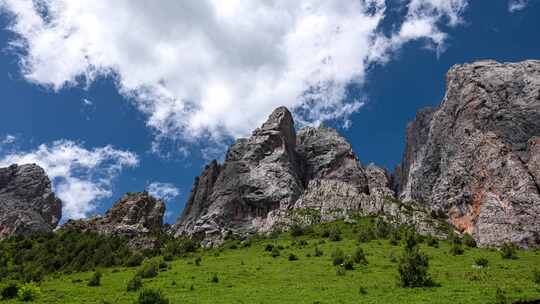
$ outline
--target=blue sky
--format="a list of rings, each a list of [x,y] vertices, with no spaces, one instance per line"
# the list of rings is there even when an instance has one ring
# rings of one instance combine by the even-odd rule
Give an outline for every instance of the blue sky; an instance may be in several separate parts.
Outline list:
[[[233,138],[247,134],[277,105],[284,104],[293,109],[300,124],[324,123],[338,128],[350,142],[363,164],[371,162],[391,169],[399,162],[403,150],[405,127],[419,108],[437,105],[444,97],[444,75],[452,65],[483,59],[514,61],[540,58],[540,1],[395,0],[391,1],[327,1],[334,6],[306,0],[307,6],[284,5],[270,8],[239,4],[223,7],[212,1],[205,7],[164,0],[147,10],[139,1],[121,1],[103,10],[83,1],[70,7],[60,0],[49,1],[46,6],[32,5],[31,1],[0,0],[0,46],[0,89],[3,109],[0,113],[0,163],[35,161],[43,165],[52,177],[55,188],[65,198],[64,217],[80,217],[103,212],[124,193],[149,188],[167,200],[167,222],[173,222],[183,208],[194,179],[211,157],[220,157]],[[250,16],[255,10],[264,16],[235,23],[239,16]]]

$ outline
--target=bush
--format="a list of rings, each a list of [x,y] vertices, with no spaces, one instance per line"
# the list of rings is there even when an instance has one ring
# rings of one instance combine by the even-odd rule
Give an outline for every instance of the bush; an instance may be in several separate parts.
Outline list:
[[[143,285],[142,278],[138,275],[134,275],[134,277],[128,281],[126,289],[129,292],[135,291],[139,290],[142,286]]]
[[[358,236],[358,241],[363,243],[368,242],[375,239],[376,238],[375,233],[372,229],[365,229],[361,231]]]
[[[330,230],[329,235],[328,237],[330,241],[340,241],[341,239],[341,231],[339,229],[335,228],[334,228]]]
[[[508,300],[508,299],[505,293],[502,289],[498,288],[497,288],[495,296],[495,303],[498,304],[505,304],[509,303]]]
[[[97,272],[94,272],[87,285],[91,287],[100,286],[100,282],[102,275],[103,274],[99,271],[95,271]]]
[[[334,264],[335,266],[343,264],[343,263],[345,259],[345,255],[342,249],[336,248],[332,253],[331,257],[333,262],[333,266]]]
[[[298,260],[298,257],[292,253],[290,253],[288,257],[289,262],[290,261],[293,261]]]
[[[5,300],[8,299],[12,299],[16,297],[17,297],[18,292],[19,288],[18,282],[11,281],[3,284],[0,288],[0,297]]]
[[[314,252],[314,256],[317,257],[319,257],[323,255],[323,251],[318,247],[316,247]]]
[[[505,259],[517,259],[516,253],[517,249],[515,245],[511,243],[504,243],[500,250],[502,258]]]
[[[157,276],[158,274],[158,266],[156,262],[154,261],[146,261],[141,267],[136,274],[142,278],[152,278]]]
[[[213,273],[212,278],[211,276],[210,282],[214,283],[218,283],[219,281],[219,279],[216,273]]]
[[[272,244],[266,244],[265,247],[265,249],[263,249],[267,252],[271,252],[274,248],[274,245]]]
[[[298,224],[293,224],[290,228],[290,232],[291,236],[296,237],[304,235],[305,232],[304,227]]]
[[[375,235],[379,238],[387,238],[393,230],[391,225],[385,221],[381,218],[377,218],[377,220],[375,224]]]
[[[426,239],[426,244],[431,247],[438,248],[439,246],[439,244],[438,239],[430,235],[428,235]]]
[[[419,250],[417,240],[415,234],[412,232],[408,232],[405,239],[405,244],[403,253],[399,261],[398,266],[399,281],[398,284],[402,287],[407,287],[409,288],[433,286],[433,283],[428,273],[429,262],[428,257]]]
[[[354,268],[354,261],[352,257],[351,256],[347,256],[343,262],[343,268],[346,270],[353,270]]]
[[[464,235],[462,240],[464,244],[468,247],[472,248],[477,247],[477,244],[473,237],[469,234],[468,233]]]
[[[540,270],[536,269],[534,270],[533,271],[533,280],[536,284],[540,284]]]
[[[140,253],[137,252],[130,256],[126,263],[126,266],[131,267],[136,267],[141,265],[144,260],[145,257]]]
[[[40,292],[41,292],[39,287],[32,283],[26,283],[20,287],[17,293],[17,298],[21,301],[27,302],[32,301],[33,301],[39,296]]]
[[[461,244],[462,243],[453,243],[450,249],[450,254],[454,255],[462,255],[464,252],[464,250]]]
[[[481,257],[476,259],[475,260],[475,265],[476,265],[480,267],[487,267],[489,263],[488,259],[483,257]]]
[[[196,266],[200,266],[200,264],[202,260],[203,259],[199,256],[198,255],[195,259],[195,264]]]
[[[280,256],[280,250],[276,247],[274,247],[271,252],[271,256],[275,258],[276,257]]]
[[[136,303],[141,304],[169,304],[169,300],[161,293],[161,291],[151,289],[147,289],[140,292]]]
[[[389,238],[389,242],[390,244],[395,246],[398,245],[401,239],[400,235],[398,230],[394,230],[390,233]]]
[[[361,247],[357,247],[354,252],[352,257],[354,262],[358,264],[360,264],[367,265],[368,263],[366,256],[362,248]]]

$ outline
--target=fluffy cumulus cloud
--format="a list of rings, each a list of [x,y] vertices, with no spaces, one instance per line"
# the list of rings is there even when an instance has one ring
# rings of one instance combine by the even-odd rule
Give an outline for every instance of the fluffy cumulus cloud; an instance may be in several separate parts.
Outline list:
[[[89,150],[74,142],[61,139],[50,144],[42,144],[37,149],[30,151],[11,151],[0,157],[0,167],[16,164],[36,163],[44,169],[52,182],[54,190],[63,203],[63,219],[82,218],[95,211],[99,200],[112,196],[111,185],[115,177],[120,173],[123,168],[137,166],[139,161],[137,155],[126,151],[117,150],[110,146],[96,148]]]
[[[528,4],[528,0],[510,0],[508,3],[508,10],[513,13],[514,12],[522,10],[526,8]]]
[[[155,1],[137,0],[0,0],[3,12],[11,17],[9,28],[17,35],[10,45],[19,53],[22,72],[29,81],[59,90],[63,87],[90,83],[98,77],[105,75],[114,77],[121,93],[129,97],[147,117],[147,125],[155,131],[157,139],[176,139],[191,140],[206,137],[219,141],[224,137],[245,135],[264,120],[275,107],[283,104],[294,110],[300,122],[316,124],[326,120],[341,120],[348,127],[348,117],[363,105],[363,101],[348,97],[346,87],[352,83],[361,85],[370,64],[385,62],[397,48],[410,40],[425,39],[441,51],[447,35],[439,28],[442,23],[453,27],[461,22],[461,14],[467,5],[466,0],[405,0],[395,2],[407,7],[405,20],[396,25],[397,32],[384,35],[380,29],[387,9],[385,0],[275,0],[271,1],[211,0],[188,1],[166,0]]]
[[[162,200],[168,201],[172,200],[180,194],[179,190],[173,184],[167,183],[158,182],[154,182],[152,183],[151,183],[147,186],[146,191],[151,195],[157,198],[164,199]]]

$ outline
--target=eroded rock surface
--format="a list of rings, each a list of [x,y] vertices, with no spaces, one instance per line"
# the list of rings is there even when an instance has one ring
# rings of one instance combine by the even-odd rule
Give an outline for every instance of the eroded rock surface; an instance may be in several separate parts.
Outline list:
[[[51,232],[56,226],[61,217],[61,202],[53,193],[51,187],[51,183],[49,179],[42,168],[34,164],[27,164],[23,165],[14,165],[4,168],[0,168],[0,238],[16,235],[28,235],[37,232]]]
[[[438,108],[421,111],[407,129],[406,151],[397,175],[400,198],[407,201],[416,201],[430,209],[448,214],[450,223],[460,231],[472,234],[478,243],[484,246],[499,245],[504,242],[513,242],[523,247],[540,245],[540,189],[539,185],[540,85],[540,61],[531,61],[503,64],[492,61],[481,61],[476,63],[454,66],[447,74],[446,96]]]
[[[152,249],[157,241],[156,236],[161,232],[163,223],[163,217],[165,210],[165,204],[160,200],[153,197],[146,192],[139,192],[137,193],[127,193],[120,199],[108,210],[104,216],[97,216],[90,219],[72,220],[68,220],[62,227],[62,229],[72,229],[83,232],[93,232],[111,235],[128,237],[133,248],[140,249]]]

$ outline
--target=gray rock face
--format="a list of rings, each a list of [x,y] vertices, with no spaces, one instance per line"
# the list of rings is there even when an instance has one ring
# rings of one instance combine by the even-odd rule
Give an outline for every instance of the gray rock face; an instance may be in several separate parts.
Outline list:
[[[26,165],[12,165],[6,168],[0,168],[0,238],[16,235],[28,235],[37,232],[51,232],[56,226],[61,217],[61,201],[54,194],[51,189],[51,183],[42,168],[34,164],[28,164]]]
[[[128,237],[133,248],[138,249],[152,248],[157,239],[155,237],[162,229],[163,221],[163,217],[165,210],[165,204],[160,200],[156,199],[145,192],[126,194],[120,199],[108,210],[104,216],[98,216],[90,219],[72,220],[68,220],[60,229],[70,229],[83,232],[94,232],[104,234]],[[139,244],[144,244],[145,248],[140,248]]]
[[[400,198],[418,202],[430,209],[448,214],[450,223],[460,231],[472,234],[479,244],[485,246],[498,245],[504,242],[512,242],[524,247],[540,245],[540,190],[539,183],[540,87],[540,61],[526,61],[519,63],[503,64],[492,61],[482,61],[471,64],[454,66],[447,74],[446,96],[438,108],[421,111],[407,129],[407,140],[405,153],[397,175]]]
[[[171,231],[177,236],[193,236],[203,241],[203,245],[210,246],[220,243],[228,233],[243,234],[267,231],[277,226],[286,225],[299,219],[305,222],[314,222],[345,218],[353,214],[372,215],[384,214],[403,223],[419,224],[424,222],[424,209],[409,216],[401,216],[403,206],[395,202],[389,173],[373,165],[363,167],[353,152],[350,144],[333,129],[322,127],[317,128],[307,127],[300,130],[296,136],[291,113],[283,107],[275,110],[261,128],[255,130],[250,138],[237,140],[230,148],[222,165],[212,162],[195,181],[185,209]]]

